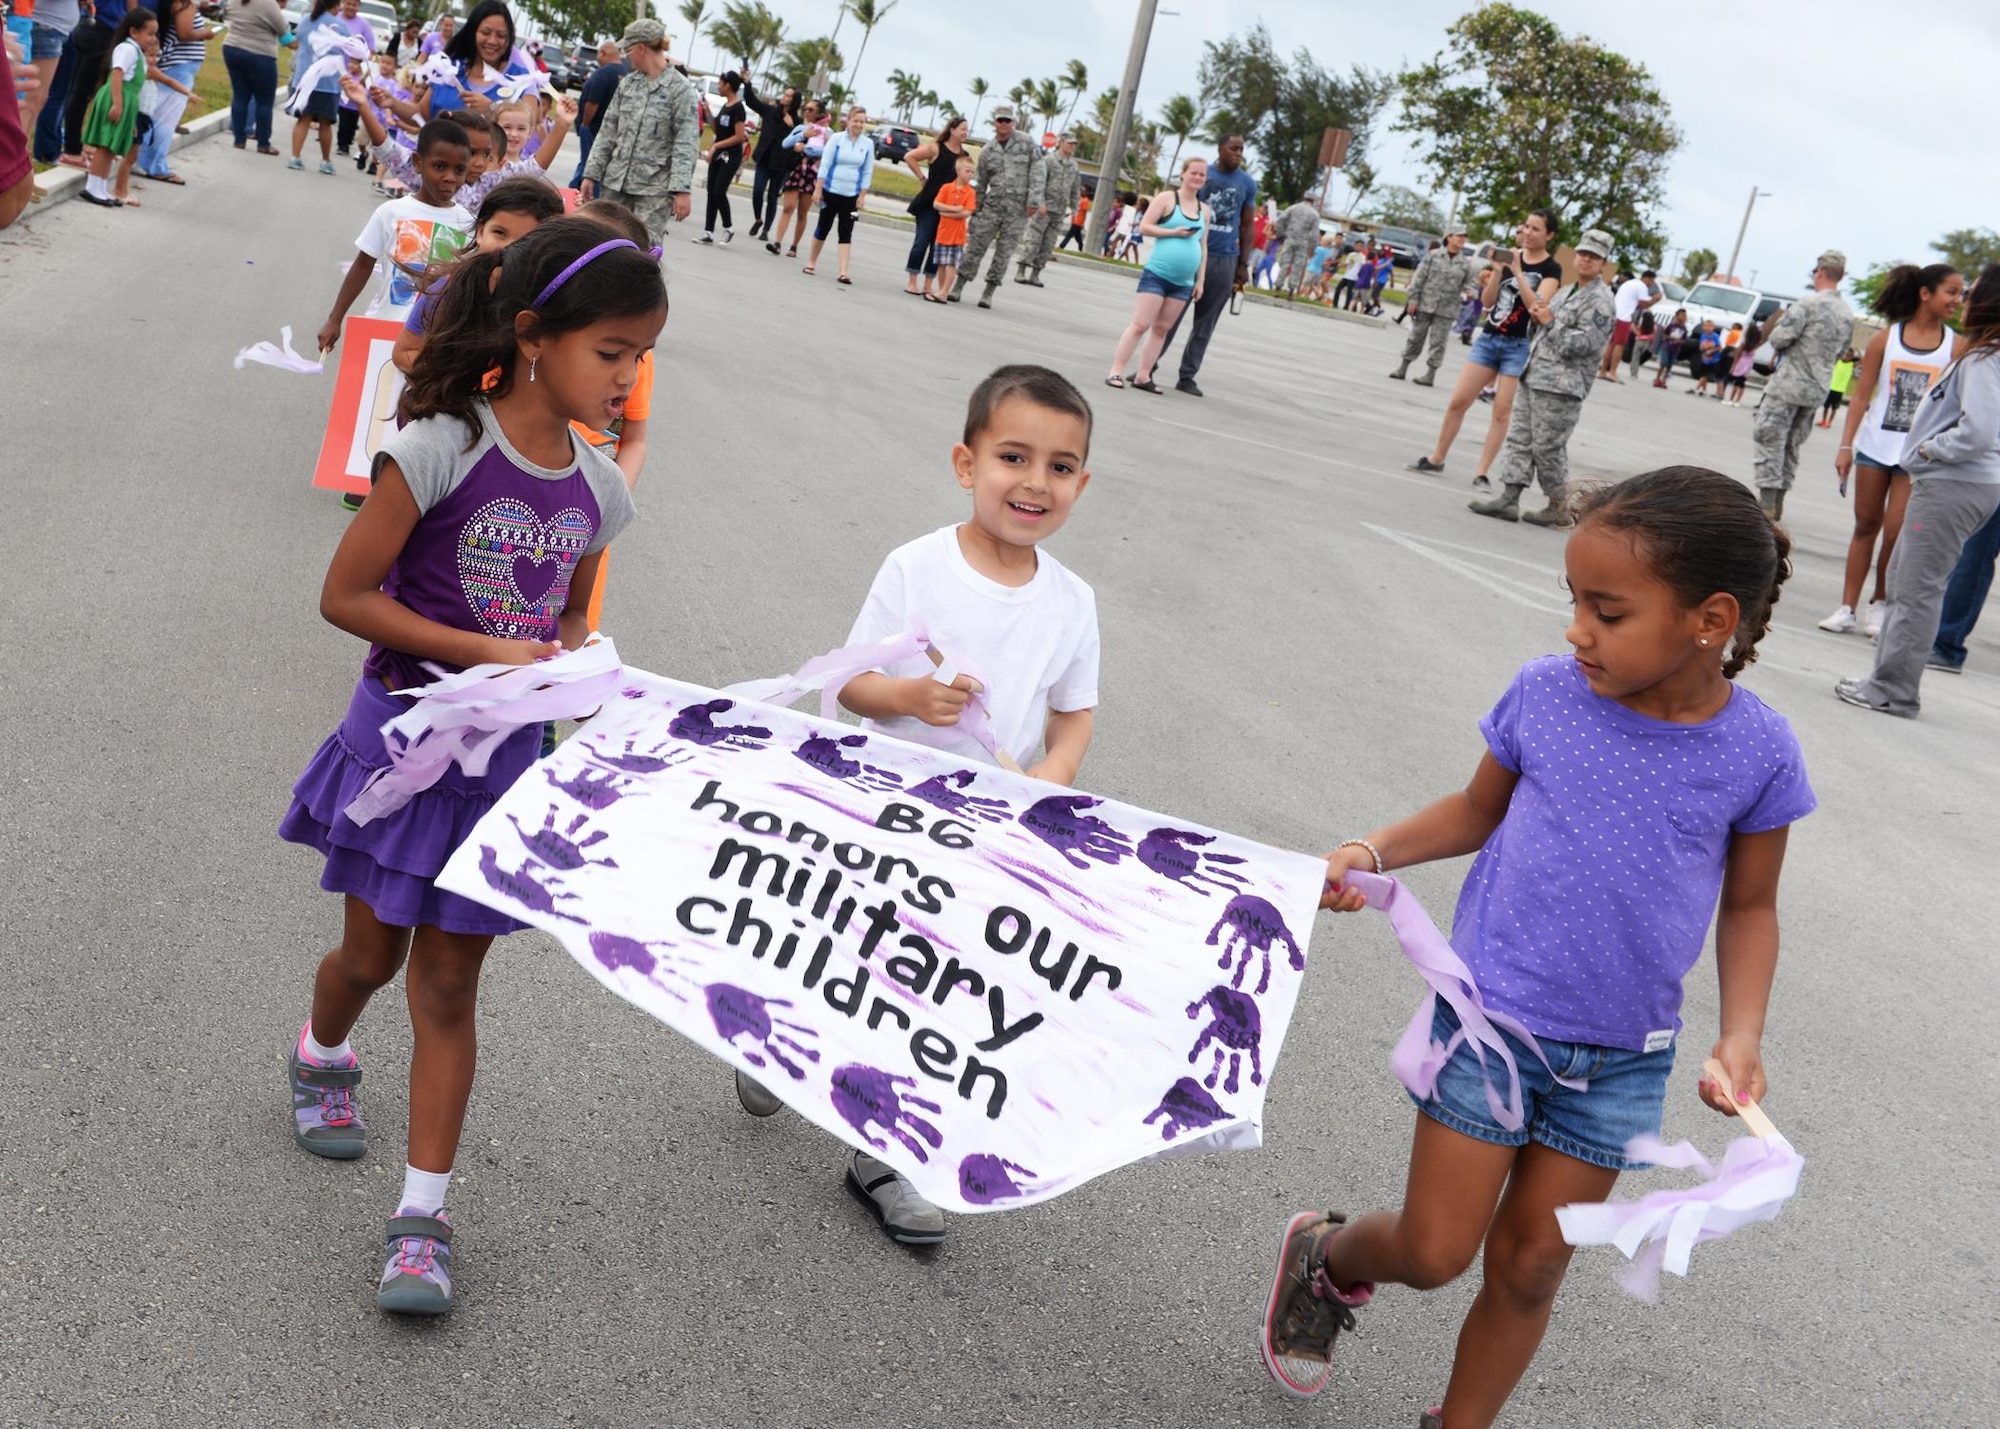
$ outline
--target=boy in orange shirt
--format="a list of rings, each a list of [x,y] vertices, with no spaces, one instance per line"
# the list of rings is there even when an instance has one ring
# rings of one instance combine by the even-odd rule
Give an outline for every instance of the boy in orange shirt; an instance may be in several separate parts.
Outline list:
[[[937,266],[936,291],[924,293],[926,301],[944,303],[946,299],[939,295],[950,291],[962,259],[968,232],[967,218],[976,210],[978,200],[970,182],[976,164],[971,154],[967,153],[957,157],[955,181],[941,189],[933,202],[940,219],[933,253]]]
[[[635,489],[645,457],[654,371],[654,352],[648,351],[640,356],[634,383],[627,396],[623,415],[614,432],[599,432],[575,421],[572,428],[590,445],[612,457],[625,477],[628,489]],[[610,200],[593,200],[578,205],[575,216],[592,219],[619,236],[631,240],[644,250],[652,246],[644,225],[628,207]],[[602,565],[587,608],[588,628],[593,633],[599,631],[606,580]]]

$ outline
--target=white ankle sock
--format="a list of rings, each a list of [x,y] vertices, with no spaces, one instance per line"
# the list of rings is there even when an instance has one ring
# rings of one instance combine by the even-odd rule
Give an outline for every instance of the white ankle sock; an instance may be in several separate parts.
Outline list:
[[[99,198],[106,198],[110,197],[108,180],[89,173],[86,177],[86,190],[91,196]]]
[[[344,1061],[353,1055],[350,1041],[346,1039],[336,1047],[330,1047],[322,1044],[315,1038],[309,1021],[302,1038],[301,1049],[308,1058],[323,1065],[332,1065]]]
[[[452,1172],[427,1172],[406,1164],[406,1174],[400,1205],[401,1210],[429,1215],[444,1207]]]

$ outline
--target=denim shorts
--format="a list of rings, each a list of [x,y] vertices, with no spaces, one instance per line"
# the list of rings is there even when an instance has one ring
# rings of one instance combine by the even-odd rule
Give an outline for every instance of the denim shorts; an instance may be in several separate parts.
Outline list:
[[[1530,340],[1527,336],[1513,337],[1500,337],[1482,330],[1476,338],[1467,357],[1468,362],[1489,367],[1502,377],[1519,378],[1525,370],[1530,356]]]
[[[1667,1082],[1675,1060],[1675,1047],[1646,1052],[1537,1038],[1556,1074],[1589,1082],[1586,1091],[1575,1091],[1557,1084],[1539,1059],[1513,1035],[1503,1032],[1520,1068],[1525,1128],[1511,1131],[1495,1122],[1487,1100],[1485,1074],[1470,1044],[1462,1043],[1440,1070],[1431,1100],[1412,1099],[1424,1115],[1470,1138],[1502,1146],[1519,1147],[1531,1140],[1591,1165],[1621,1171],[1644,1167],[1626,1156],[1626,1146],[1634,1136],[1660,1134]],[[1456,1014],[1439,998],[1431,1034],[1439,1045],[1449,1041],[1460,1025]],[[1487,1064],[1503,1097],[1507,1094],[1504,1068],[1489,1054]]]
[[[1886,472],[1892,477],[1900,475],[1907,477],[1908,473],[1899,464],[1885,463],[1857,451],[1855,451],[1855,464]]]
[[[38,22],[31,21],[29,61],[36,62],[59,59],[67,37],[64,32]],[[45,89],[52,77],[45,72],[42,81]]]
[[[1141,294],[1152,293],[1170,300],[1191,301],[1193,294],[1193,284],[1174,284],[1150,269],[1142,270],[1137,290]]]
[[[338,95],[333,92],[315,90],[308,94],[300,118],[325,123],[334,123],[338,113]]]

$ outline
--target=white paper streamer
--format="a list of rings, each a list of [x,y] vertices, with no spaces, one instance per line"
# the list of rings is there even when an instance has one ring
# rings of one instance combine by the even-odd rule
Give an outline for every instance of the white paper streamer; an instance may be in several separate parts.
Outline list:
[[[458,88],[460,83],[460,75],[456,63],[440,53],[433,54],[410,72],[411,82],[428,86]]]
[[[305,375],[321,375],[324,370],[322,362],[306,359],[296,352],[293,345],[293,328],[289,325],[281,327],[281,345],[274,345],[264,340],[238,352],[233,363],[234,368],[240,370],[248,363],[257,363]]]
[[[371,56],[367,41],[357,36],[345,35],[336,36],[330,30],[322,29],[313,34],[310,45],[317,56],[304,72],[294,77],[291,94],[285,106],[286,112],[295,115],[302,113],[311,95],[321,80],[344,72],[348,61],[365,61]]]
[[[537,69],[518,75],[509,77],[500,84],[498,91],[499,98],[502,102],[511,103],[530,93],[541,94],[555,94],[553,85],[546,74]]]

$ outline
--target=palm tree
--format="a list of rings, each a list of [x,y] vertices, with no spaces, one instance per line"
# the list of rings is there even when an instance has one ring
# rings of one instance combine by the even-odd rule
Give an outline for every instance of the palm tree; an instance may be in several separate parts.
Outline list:
[[[989,82],[982,77],[974,77],[969,84],[968,89],[975,99],[975,106],[971,118],[972,127],[976,130],[977,119],[979,110],[983,105],[983,100],[990,92]]]
[[[706,33],[712,42],[723,54],[740,58],[751,65],[752,71],[762,71],[768,57],[784,43],[785,25],[761,0],[726,0],[719,18],[710,22]]]
[[[864,37],[853,67],[848,71],[844,88],[851,93],[856,87],[856,75],[872,31],[898,2],[898,0],[844,0],[843,8],[856,19],[863,29]]]
[[[912,111],[920,100],[922,92],[922,79],[920,75],[907,74],[892,85],[894,92],[894,103],[904,123],[908,123],[912,116]]]
[[[1062,92],[1057,80],[1045,78],[1035,83],[1029,96],[1029,104],[1042,121],[1041,132],[1046,133],[1063,107]]]
[[[941,99],[935,90],[926,89],[917,98],[917,105],[927,110],[928,116],[928,127],[935,129],[937,120],[937,112],[941,105]]]
[[[1007,97],[1018,112],[1026,106],[1027,99],[1032,90],[1032,81],[1023,80],[1011,87],[1007,92]]]
[[[795,88],[802,94],[811,94],[811,81],[816,74],[836,72],[843,63],[843,57],[828,37],[792,41],[780,50],[776,63],[776,74],[781,83]]]
[[[1069,129],[1075,108],[1081,94],[1088,88],[1089,76],[1085,63],[1080,59],[1073,58],[1068,62],[1062,75],[1058,77],[1059,85],[1070,92],[1071,97],[1068,109],[1063,118],[1063,129]]]
[[[692,68],[693,44],[701,32],[702,22],[708,10],[708,0],[682,0],[678,7],[679,16],[687,22],[689,39],[687,64]]]
[[[1177,171],[1178,158],[1186,141],[1200,129],[1204,117],[1197,101],[1185,94],[1177,94],[1166,100],[1161,112],[1161,126],[1166,134],[1173,136],[1176,145],[1167,167],[1167,174],[1170,179]]]

